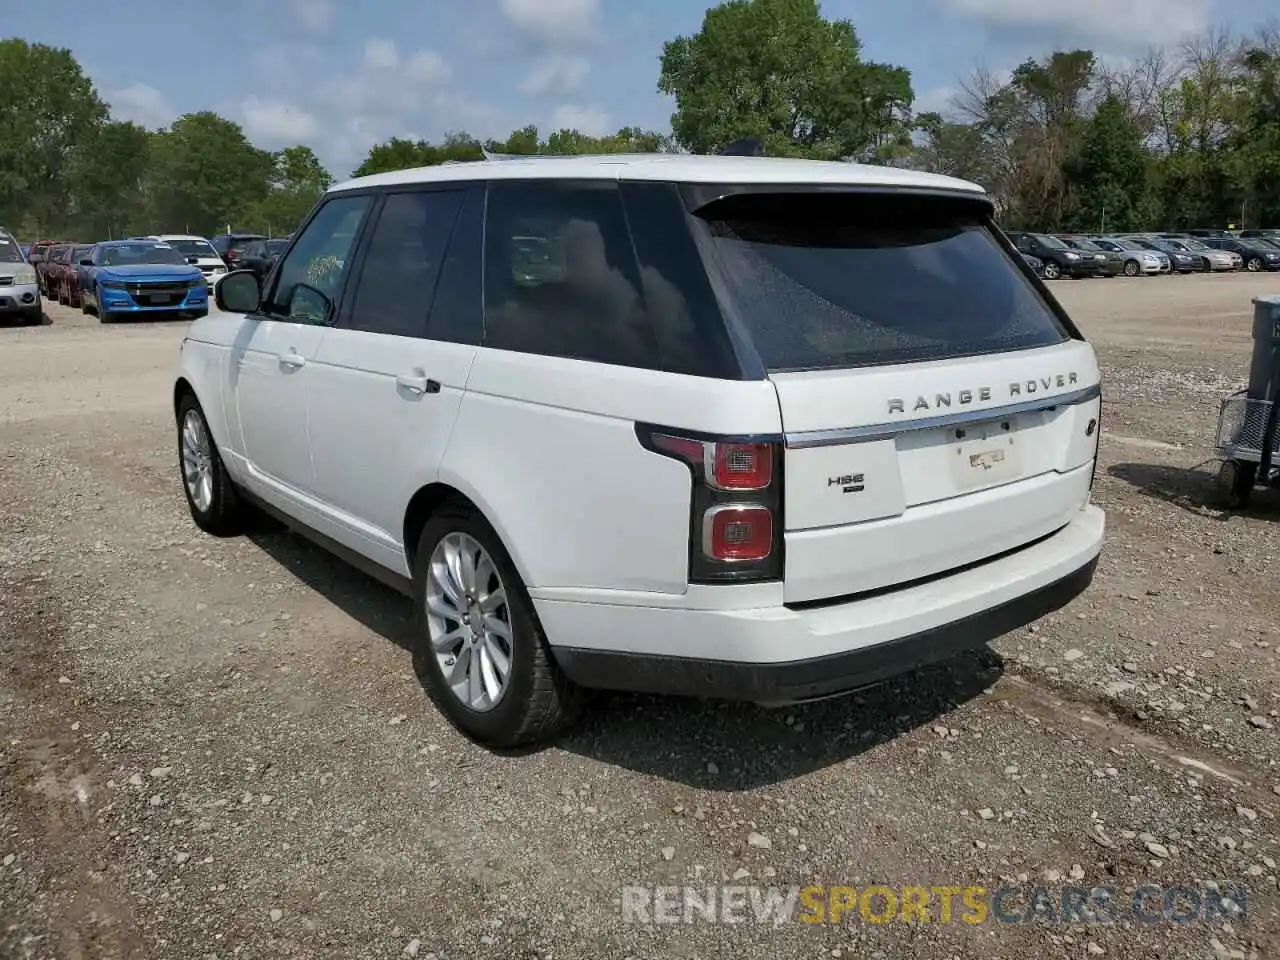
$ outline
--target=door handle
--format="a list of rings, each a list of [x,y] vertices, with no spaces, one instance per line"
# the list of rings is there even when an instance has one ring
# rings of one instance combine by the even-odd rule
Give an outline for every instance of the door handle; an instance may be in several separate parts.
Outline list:
[[[425,394],[435,394],[440,392],[442,386],[438,381],[428,378],[418,370],[414,375],[402,375],[396,377],[396,385],[415,396],[421,396]]]
[[[281,354],[278,358],[280,365],[289,368],[300,368],[306,364],[306,359],[301,355],[291,351]]]

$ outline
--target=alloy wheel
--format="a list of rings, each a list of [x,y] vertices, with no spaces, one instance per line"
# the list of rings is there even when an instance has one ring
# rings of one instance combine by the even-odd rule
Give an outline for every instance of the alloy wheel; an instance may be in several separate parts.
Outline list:
[[[202,416],[195,409],[187,411],[183,419],[181,438],[181,447],[183,478],[188,494],[198,511],[203,513],[209,510],[213,500],[213,478],[212,445]]]
[[[472,711],[487,712],[497,706],[510,686],[514,649],[511,616],[505,587],[494,560],[479,541],[463,531],[443,535],[432,552],[426,577],[425,601],[429,643],[446,684],[458,700]]]

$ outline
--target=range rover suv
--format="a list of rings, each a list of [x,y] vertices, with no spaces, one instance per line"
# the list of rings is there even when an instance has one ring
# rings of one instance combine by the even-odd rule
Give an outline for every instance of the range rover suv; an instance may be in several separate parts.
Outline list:
[[[980,645],[1064,605],[1089,585],[1104,536],[1104,513],[1090,503],[1100,419],[1099,369],[1092,348],[994,223],[988,195],[967,181],[880,167],[749,157],[622,156],[493,160],[374,175],[331,187],[262,285],[252,271],[231,271],[215,289],[219,310],[189,326],[172,395],[182,482],[195,524],[214,535],[235,534],[252,508],[261,508],[414,598],[423,682],[440,710],[477,742],[505,746],[551,737],[580,713],[583,688],[608,688],[779,703],[842,693]]]

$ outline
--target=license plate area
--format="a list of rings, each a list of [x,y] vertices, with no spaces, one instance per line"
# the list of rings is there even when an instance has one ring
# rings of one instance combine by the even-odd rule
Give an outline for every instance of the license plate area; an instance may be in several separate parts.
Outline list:
[[[949,446],[949,457],[952,479],[958,489],[972,490],[1009,482],[1020,478],[1023,473],[1016,420],[1011,418],[969,425],[952,431]]]

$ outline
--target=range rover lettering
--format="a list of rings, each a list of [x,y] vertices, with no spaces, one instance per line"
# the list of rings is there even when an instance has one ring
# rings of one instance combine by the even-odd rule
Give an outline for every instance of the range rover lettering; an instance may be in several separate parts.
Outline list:
[[[253,509],[266,511],[412,598],[420,673],[434,703],[459,729],[483,744],[507,746],[550,738],[582,713],[585,689],[602,688],[780,703],[844,693],[979,646],[1066,604],[1089,586],[1104,536],[1104,514],[1091,500],[1100,411],[1099,369],[1092,347],[993,221],[993,202],[979,186],[957,179],[882,167],[744,156],[632,156],[493,159],[368,176],[331,186],[265,278],[233,269],[216,286],[217,311],[190,324],[172,391],[178,468],[193,522],[212,535],[235,535]]]

